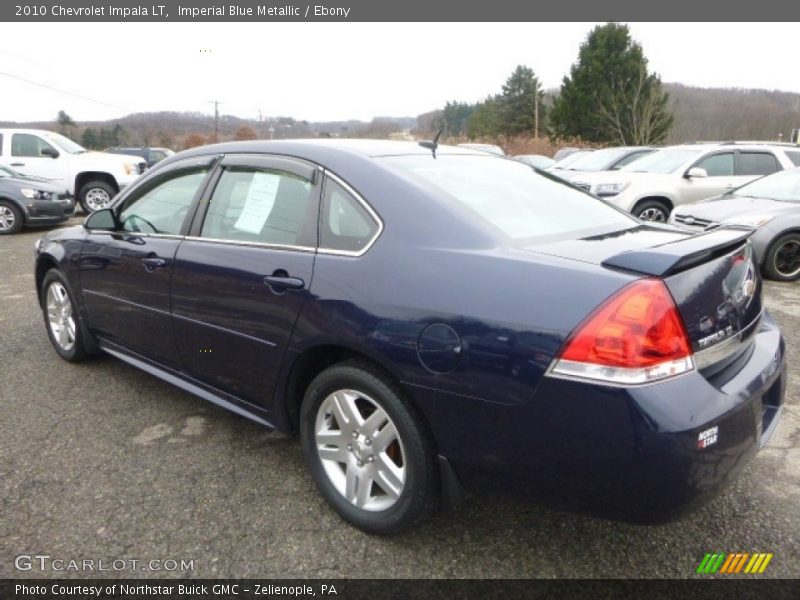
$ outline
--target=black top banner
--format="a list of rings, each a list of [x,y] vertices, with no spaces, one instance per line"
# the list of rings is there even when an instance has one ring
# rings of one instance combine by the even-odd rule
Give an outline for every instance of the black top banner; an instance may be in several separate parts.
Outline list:
[[[358,0],[336,0],[263,2],[240,0],[217,1],[211,0],[158,0],[151,4],[133,0],[74,0],[15,2],[0,2],[0,21],[57,22],[127,21],[136,22],[291,22],[416,22],[597,21],[787,21],[800,20],[800,4],[783,0],[762,0],[756,3],[733,3],[716,0],[674,0],[668,2],[644,2],[640,0],[614,0],[571,2],[496,0],[489,2],[466,2],[462,0],[404,0],[400,1]]]

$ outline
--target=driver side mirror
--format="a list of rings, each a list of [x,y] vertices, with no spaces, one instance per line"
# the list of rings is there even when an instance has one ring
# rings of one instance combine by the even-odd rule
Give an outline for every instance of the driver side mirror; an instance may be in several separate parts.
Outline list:
[[[693,167],[686,172],[685,177],[689,179],[694,178],[704,178],[708,176],[706,169],[698,167]]]
[[[43,156],[47,156],[54,159],[59,157],[59,155],[60,155],[58,151],[51,147],[45,147],[40,150],[40,154]]]
[[[110,208],[105,208],[97,211],[88,216],[84,223],[84,227],[88,230],[107,231],[115,231],[119,225],[114,211]]]

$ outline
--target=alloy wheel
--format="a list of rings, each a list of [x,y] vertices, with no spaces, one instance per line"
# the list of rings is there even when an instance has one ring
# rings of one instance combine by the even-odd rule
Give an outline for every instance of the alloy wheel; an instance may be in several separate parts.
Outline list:
[[[16,221],[16,217],[13,211],[9,207],[5,206],[0,206],[0,231],[4,231],[11,230],[14,226]]]
[[[319,407],[315,424],[315,447],[325,472],[335,489],[352,504],[367,511],[383,511],[394,505],[402,495],[406,480],[406,461],[402,441],[395,425],[381,406],[373,399],[364,393],[351,389],[342,389],[329,394]]]
[[[658,222],[666,222],[666,217],[664,213],[661,209],[655,208],[647,208],[638,215],[641,220]]]
[[[800,274],[800,241],[792,239],[786,242],[780,246],[775,253],[774,258],[774,268],[779,274],[787,278],[791,278]]]
[[[54,282],[47,288],[46,301],[48,325],[55,341],[63,351],[68,352],[74,347],[76,339],[76,325],[71,301],[65,287],[60,282]]]

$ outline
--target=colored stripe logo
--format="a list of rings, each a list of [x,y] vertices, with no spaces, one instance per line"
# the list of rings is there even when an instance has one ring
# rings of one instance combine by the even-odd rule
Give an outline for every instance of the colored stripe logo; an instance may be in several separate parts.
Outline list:
[[[769,563],[773,557],[773,553],[707,553],[696,570],[697,574],[759,574],[764,573]]]

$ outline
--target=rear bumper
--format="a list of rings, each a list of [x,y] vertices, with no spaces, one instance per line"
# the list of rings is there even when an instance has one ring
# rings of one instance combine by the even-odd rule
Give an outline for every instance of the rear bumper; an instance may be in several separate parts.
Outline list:
[[[451,416],[460,424],[453,434],[437,427],[436,435],[440,454],[447,456],[464,483],[476,481],[503,489],[511,488],[572,510],[580,510],[635,522],[661,522],[671,520],[701,504],[731,481],[767,441],[778,423],[786,386],[785,344],[775,322],[766,313],[759,330],[745,354],[728,370],[709,379],[697,371],[661,383],[633,388],[615,388],[543,377],[532,401],[519,407],[496,407],[483,403],[459,408],[482,426],[476,428],[462,417]]]

